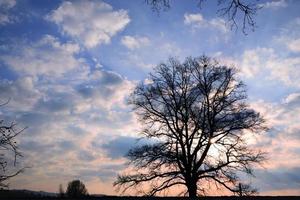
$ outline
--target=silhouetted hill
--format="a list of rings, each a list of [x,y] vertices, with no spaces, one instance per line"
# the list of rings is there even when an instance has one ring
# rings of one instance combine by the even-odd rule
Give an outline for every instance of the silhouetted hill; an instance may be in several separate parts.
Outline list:
[[[55,198],[59,196],[55,193],[46,192],[42,191],[38,191],[24,190],[0,190],[0,199],[16,199],[21,198],[25,199],[30,198],[49,198]]]

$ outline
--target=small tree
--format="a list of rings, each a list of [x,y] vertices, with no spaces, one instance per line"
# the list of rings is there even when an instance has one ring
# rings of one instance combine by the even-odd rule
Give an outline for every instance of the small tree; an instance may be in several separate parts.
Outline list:
[[[25,128],[20,130],[16,127],[16,123],[12,122],[13,123],[7,123],[2,119],[0,119],[0,188],[5,188],[9,186],[4,182],[6,181],[22,172],[23,172],[24,168],[22,169],[16,169],[14,170],[15,167],[17,162],[17,158],[22,156],[22,155],[19,150],[16,140],[16,138]],[[12,153],[13,159],[13,164],[10,163],[11,159],[10,153]],[[9,102],[8,100],[6,103],[4,103],[0,104],[0,107],[3,106]]]
[[[59,193],[59,197],[63,198],[65,196],[65,192],[61,183],[59,186],[59,191],[58,191]]]
[[[74,180],[70,182],[69,181],[67,189],[66,194],[68,197],[76,198],[81,197],[88,195],[88,192],[84,184],[79,180]]]
[[[263,153],[249,148],[244,138],[246,132],[256,133],[266,129],[263,125],[264,121],[261,116],[247,105],[246,101],[247,97],[244,84],[236,76],[236,69],[221,65],[215,61],[205,56],[198,58],[187,58],[183,64],[173,58],[167,63],[163,63],[156,67],[154,71],[150,76],[147,84],[139,84],[131,96],[130,101],[145,127],[142,133],[148,138],[155,139],[159,142],[135,147],[129,151],[128,158],[135,168],[134,173],[120,175],[114,185],[123,186],[123,192],[132,187],[139,189],[146,189],[146,195],[153,195],[178,185],[186,186],[186,193],[191,197],[195,197],[211,183],[217,187],[226,189],[236,194],[251,194],[255,192],[249,185],[242,184],[238,176],[241,171],[252,176],[252,166],[264,160]]]

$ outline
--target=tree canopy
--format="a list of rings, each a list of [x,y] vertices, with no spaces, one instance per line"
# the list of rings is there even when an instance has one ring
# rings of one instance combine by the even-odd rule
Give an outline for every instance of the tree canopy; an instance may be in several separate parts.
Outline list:
[[[84,183],[79,180],[74,180],[70,182],[69,181],[68,186],[66,191],[66,195],[69,197],[75,198],[82,197],[88,195],[88,192],[84,184]]]

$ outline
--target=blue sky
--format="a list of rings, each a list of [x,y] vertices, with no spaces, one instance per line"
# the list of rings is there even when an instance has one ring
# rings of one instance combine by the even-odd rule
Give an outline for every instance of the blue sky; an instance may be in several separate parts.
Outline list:
[[[299,172],[300,156],[300,115],[300,2],[295,0],[257,1],[264,7],[258,11],[256,18],[257,27],[254,32],[248,30],[246,35],[242,33],[241,28],[231,30],[227,20],[217,15],[217,1],[205,1],[202,8],[197,7],[197,1],[171,1],[171,9],[156,14],[143,0],[125,1],[120,0],[104,1],[30,1],[0,0],[0,87],[1,101],[11,99],[9,104],[1,108],[1,116],[8,121],[17,121],[20,127],[27,125],[28,129],[18,138],[24,156],[20,161],[20,166],[32,166],[28,170],[10,181],[11,188],[21,188],[38,190],[57,191],[60,183],[66,185],[69,180],[79,178],[85,182],[91,193],[116,194],[111,184],[115,179],[117,173],[125,169],[123,154],[135,143],[140,128],[133,113],[126,103],[127,96],[137,83],[144,80],[153,67],[173,55],[181,60],[188,56],[199,56],[204,54],[217,58],[221,64],[234,65],[239,71],[239,76],[247,85],[250,105],[264,115],[271,129],[270,133],[253,138],[250,142],[269,152],[269,159],[264,168],[257,168],[258,178],[251,180],[260,190],[261,194],[299,194],[300,182]]]

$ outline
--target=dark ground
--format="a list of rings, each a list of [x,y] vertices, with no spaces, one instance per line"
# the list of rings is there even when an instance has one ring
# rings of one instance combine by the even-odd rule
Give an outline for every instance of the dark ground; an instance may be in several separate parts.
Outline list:
[[[29,191],[21,190],[17,191],[17,190],[13,191],[5,190],[0,190],[0,200],[74,200],[71,198],[63,198],[52,196],[48,196],[47,193],[34,193]],[[238,199],[245,200],[300,200],[300,196],[251,196],[245,197],[225,196],[220,196],[216,197],[200,197],[196,199],[203,200],[240,200]],[[190,198],[180,197],[129,197],[107,196],[95,197],[93,196],[87,196],[89,197],[80,198],[78,199],[87,200],[186,200]]]
[[[202,200],[240,200],[238,199],[245,200],[300,200],[300,196],[252,196],[250,197],[200,197],[197,199]],[[174,197],[90,197],[86,198],[80,198],[83,200],[87,200],[91,199],[96,200],[179,200],[187,200],[190,198]],[[47,197],[17,197],[4,197],[0,196],[1,200],[52,200],[76,200],[74,199],[67,198]]]

